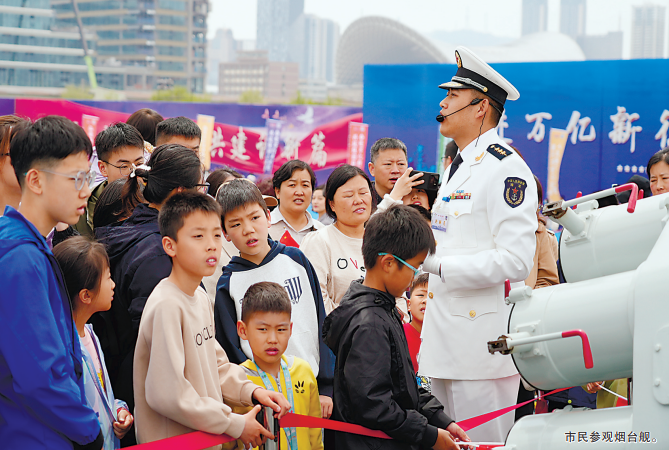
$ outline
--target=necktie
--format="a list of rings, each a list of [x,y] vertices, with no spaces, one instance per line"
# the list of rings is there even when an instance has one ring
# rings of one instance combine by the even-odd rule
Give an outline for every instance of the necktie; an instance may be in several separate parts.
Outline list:
[[[450,167],[449,175],[447,181],[449,181],[457,170],[460,165],[463,161],[462,156],[461,158],[461,153],[458,153],[452,163]]]

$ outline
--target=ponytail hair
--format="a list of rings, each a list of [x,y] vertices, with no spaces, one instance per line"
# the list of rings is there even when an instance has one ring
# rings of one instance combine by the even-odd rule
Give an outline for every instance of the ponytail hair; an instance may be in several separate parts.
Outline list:
[[[65,284],[70,297],[70,302],[74,308],[78,304],[74,301],[81,291],[85,289],[97,294],[105,269],[109,267],[109,261],[107,253],[103,244],[93,241],[83,236],[74,236],[54,246],[53,253],[63,273]]]
[[[158,147],[154,150],[146,167],[135,167],[124,186],[121,197],[122,206],[121,217],[129,217],[136,206],[140,203],[162,204],[171,192],[177,188],[193,188],[200,183],[203,173],[201,163],[197,154],[192,150],[177,144],[166,144]]]

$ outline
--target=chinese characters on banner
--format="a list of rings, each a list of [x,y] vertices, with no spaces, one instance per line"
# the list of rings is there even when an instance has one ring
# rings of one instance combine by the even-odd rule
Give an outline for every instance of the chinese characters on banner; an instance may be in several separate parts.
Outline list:
[[[267,132],[264,147],[264,158],[263,173],[268,174],[273,173],[273,166],[280,140],[282,124],[281,120],[273,119],[266,119],[266,126]]]
[[[347,162],[364,170],[365,166],[366,152],[368,129],[368,124],[353,122],[349,122],[348,147],[348,153]]]

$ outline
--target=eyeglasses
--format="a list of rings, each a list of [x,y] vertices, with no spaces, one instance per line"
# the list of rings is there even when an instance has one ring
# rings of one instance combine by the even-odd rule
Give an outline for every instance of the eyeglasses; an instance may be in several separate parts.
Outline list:
[[[129,165],[125,164],[120,165],[122,166],[117,166],[107,161],[102,160],[102,162],[106,163],[115,168],[119,169],[121,176],[125,177],[130,175],[132,171],[132,164]],[[135,167],[145,164],[145,162],[143,158],[142,161],[137,164],[133,164],[135,165]]]
[[[96,173],[92,168],[89,172],[83,171],[78,171],[75,176],[71,175],[42,169],[36,169],[43,172],[44,172],[61,176],[71,179],[75,182],[75,189],[79,191],[83,189],[83,188],[86,183],[91,190],[95,182],[96,177]]]
[[[414,272],[413,276],[414,278],[420,275],[420,269],[417,269],[400,258],[394,255],[387,253],[378,253],[378,256],[390,255],[394,257],[397,260],[409,268]]]
[[[207,193],[211,183],[205,182],[204,183],[196,184],[192,187],[195,188],[197,188],[199,192],[206,193]]]

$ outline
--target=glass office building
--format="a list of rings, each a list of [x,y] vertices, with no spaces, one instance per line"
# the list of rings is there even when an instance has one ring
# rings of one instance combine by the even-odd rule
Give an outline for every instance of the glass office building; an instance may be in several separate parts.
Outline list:
[[[121,90],[152,90],[161,85],[181,85],[196,93],[203,92],[206,73],[206,22],[209,6],[209,0],[76,0],[80,16],[94,63],[98,84],[102,87]],[[45,87],[62,87],[68,84],[77,84],[88,79],[83,58],[83,51],[72,0],[4,0],[0,8],[0,84]]]

